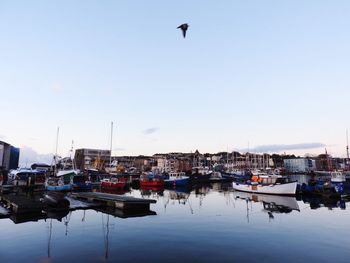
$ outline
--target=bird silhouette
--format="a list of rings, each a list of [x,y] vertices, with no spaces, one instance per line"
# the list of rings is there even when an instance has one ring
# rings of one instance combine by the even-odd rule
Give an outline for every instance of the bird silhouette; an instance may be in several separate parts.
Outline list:
[[[176,28],[183,30],[182,31],[184,39],[186,36],[186,32],[189,26],[187,23],[183,23],[185,24],[182,24]]]

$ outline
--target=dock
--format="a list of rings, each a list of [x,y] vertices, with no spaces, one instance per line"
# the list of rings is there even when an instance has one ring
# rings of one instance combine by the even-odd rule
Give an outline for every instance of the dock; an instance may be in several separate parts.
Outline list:
[[[107,206],[112,207],[123,210],[131,210],[146,211],[150,210],[150,203],[156,203],[156,200],[148,199],[137,198],[128,196],[124,196],[97,192],[81,192],[79,193],[72,193],[71,196],[77,199],[85,200],[89,202],[94,202],[98,203],[102,206]]]
[[[6,208],[14,213],[25,213],[32,212],[30,213],[37,212],[41,212],[43,209],[43,204],[39,201],[41,200],[36,200],[27,196],[21,195],[0,195],[0,202],[2,202]]]

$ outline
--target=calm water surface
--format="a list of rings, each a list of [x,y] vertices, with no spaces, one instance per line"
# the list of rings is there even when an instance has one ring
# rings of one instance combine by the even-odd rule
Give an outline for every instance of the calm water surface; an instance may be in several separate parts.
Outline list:
[[[123,218],[92,210],[81,210],[61,215],[56,215],[58,219],[31,219],[39,221],[17,223],[13,223],[22,219],[0,219],[0,262],[177,262],[304,262],[308,261],[321,262],[350,262],[350,216],[349,203],[344,202],[313,199],[298,201],[294,198],[253,195],[231,191],[227,185],[214,184],[189,191],[183,190],[179,191],[167,190],[160,192],[133,190],[125,194],[138,197],[151,198],[157,200],[156,204],[151,205],[151,209],[157,215]]]

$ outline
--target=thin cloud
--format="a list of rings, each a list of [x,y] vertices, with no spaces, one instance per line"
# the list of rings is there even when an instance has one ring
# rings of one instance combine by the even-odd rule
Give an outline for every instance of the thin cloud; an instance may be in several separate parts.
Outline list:
[[[4,139],[8,138],[4,135],[0,134],[0,139],[6,140]]]
[[[56,93],[59,93],[63,91],[64,89],[64,87],[60,84],[59,83],[55,83],[55,84],[51,86],[51,90]]]
[[[126,149],[121,147],[116,147],[118,148],[113,148],[114,151],[126,151]]]
[[[298,144],[291,144],[287,145],[285,144],[265,145],[258,146],[254,148],[248,149],[246,148],[244,149],[239,150],[245,152],[247,151],[254,152],[266,152],[264,153],[273,152],[278,152],[290,150],[299,150],[314,149],[319,148],[327,146],[326,145],[322,143],[302,143]]]
[[[154,133],[158,131],[160,129],[156,127],[151,127],[153,128],[149,128],[143,131],[142,133],[146,135],[149,135]]]

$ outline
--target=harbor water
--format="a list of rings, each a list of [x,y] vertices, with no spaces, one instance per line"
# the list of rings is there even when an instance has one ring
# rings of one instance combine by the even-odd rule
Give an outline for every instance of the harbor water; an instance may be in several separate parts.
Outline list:
[[[156,204],[151,205],[152,212],[147,214],[138,214],[108,213],[91,209],[74,211],[53,215],[45,219],[30,217],[24,219],[11,217],[0,219],[0,262],[213,262],[339,262],[350,262],[350,214],[349,203],[343,200],[327,200],[315,198],[302,198],[258,195],[236,192],[227,184],[218,183],[189,189],[175,189],[167,190],[155,189],[129,190],[125,195],[158,200]]]

